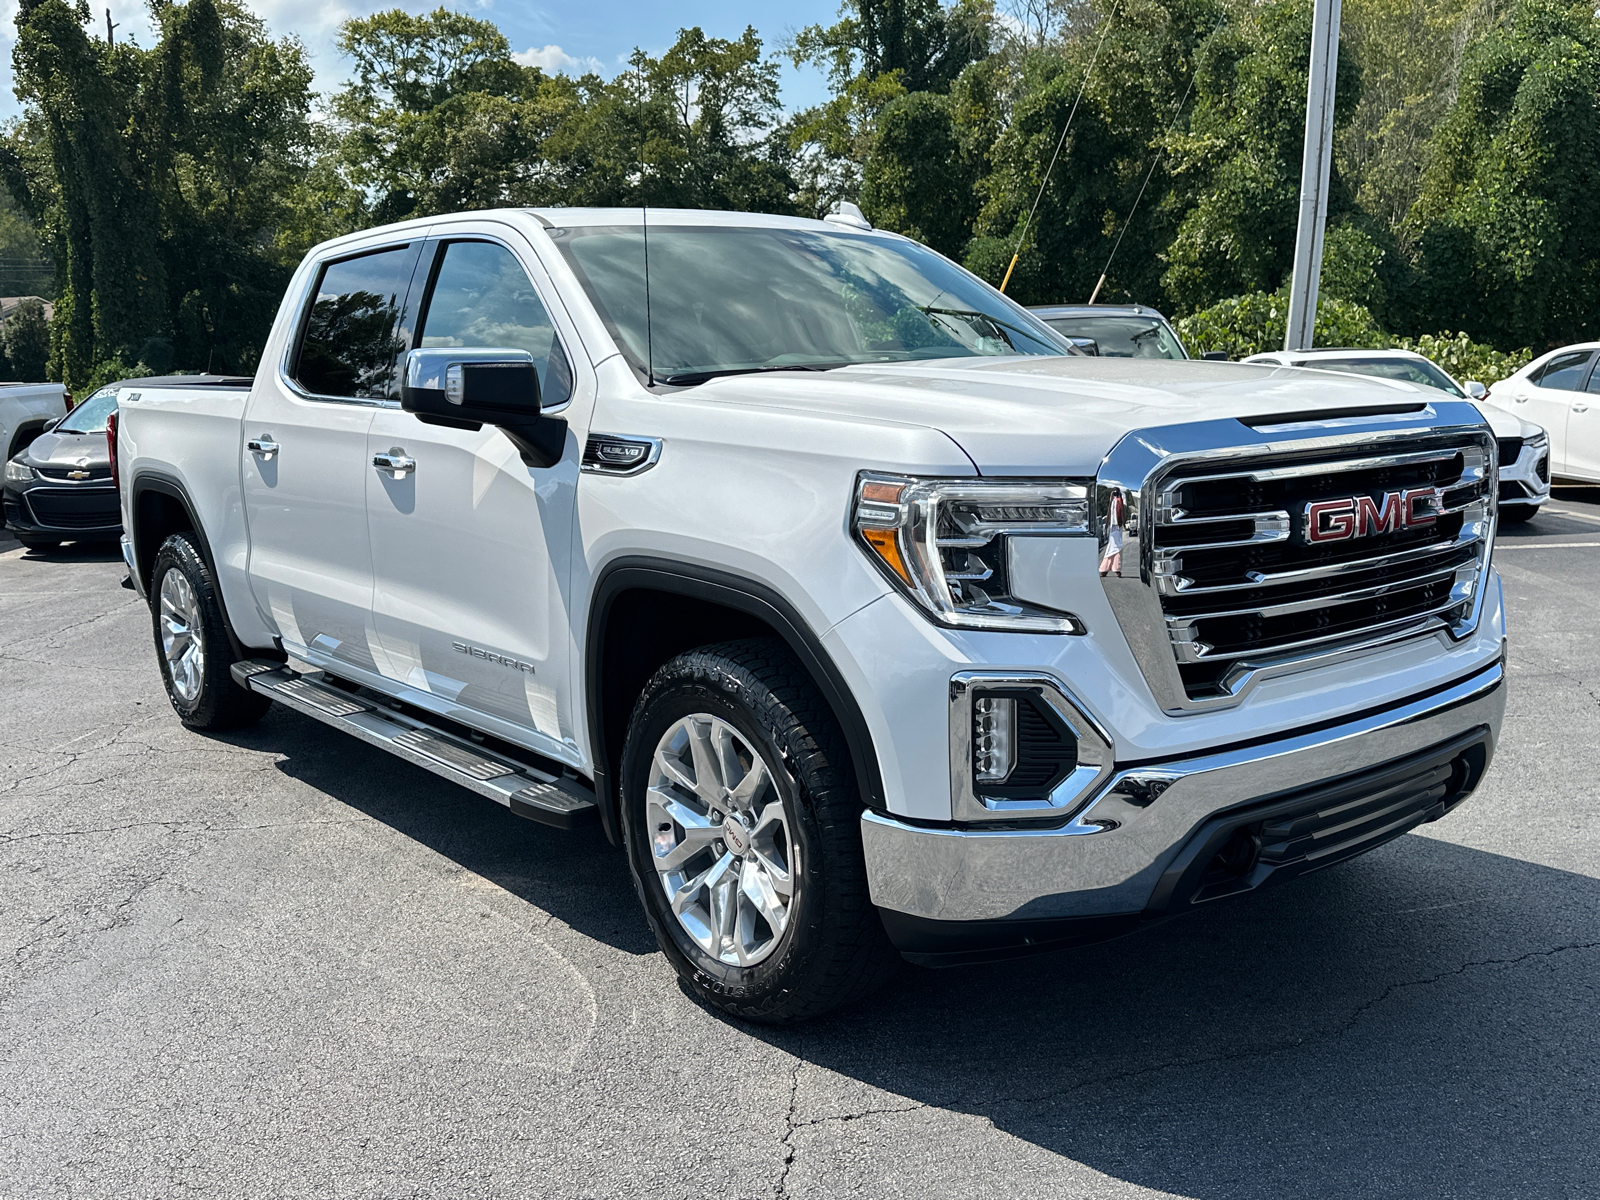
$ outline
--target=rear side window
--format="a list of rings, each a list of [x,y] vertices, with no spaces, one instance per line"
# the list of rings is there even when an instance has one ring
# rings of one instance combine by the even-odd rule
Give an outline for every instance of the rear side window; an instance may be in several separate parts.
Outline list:
[[[1577,390],[1581,385],[1591,354],[1587,351],[1558,355],[1542,368],[1535,379],[1537,386],[1567,390]]]
[[[394,395],[398,353],[403,349],[397,330],[416,255],[414,247],[402,246],[328,264],[322,268],[295,361],[294,379],[302,388],[315,395],[344,398],[390,398]]]
[[[534,358],[540,383],[541,407],[552,407],[570,398],[572,372],[548,314],[520,262],[509,250],[493,242],[460,241],[446,244],[429,297],[418,347],[505,348],[529,351]]]

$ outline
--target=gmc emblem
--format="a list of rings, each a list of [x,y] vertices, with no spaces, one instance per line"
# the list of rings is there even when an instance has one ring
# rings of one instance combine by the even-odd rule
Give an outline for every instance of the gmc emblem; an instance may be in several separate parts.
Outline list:
[[[1434,525],[1437,521],[1442,495],[1441,489],[1430,486],[1400,491],[1387,492],[1378,497],[1363,495],[1307,503],[1304,510],[1304,538],[1310,545],[1335,542]]]

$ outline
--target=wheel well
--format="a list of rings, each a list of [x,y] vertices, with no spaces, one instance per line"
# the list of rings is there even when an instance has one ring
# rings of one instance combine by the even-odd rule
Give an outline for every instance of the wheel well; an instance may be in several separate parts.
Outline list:
[[[154,560],[161,546],[170,535],[181,532],[196,532],[194,521],[184,504],[177,498],[165,492],[145,488],[136,494],[133,507],[134,528],[132,536],[140,582],[148,593]]]
[[[590,611],[584,674],[590,748],[603,825],[612,842],[620,844],[617,774],[627,724],[636,700],[655,671],[673,656],[698,646],[748,637],[774,637],[783,642],[807,671],[842,727],[864,802],[870,808],[883,809],[883,782],[870,731],[849,686],[814,632],[788,600],[762,582],[688,564],[640,556],[616,560],[597,580]]]
[[[11,442],[6,454],[6,462],[26,448],[44,432],[44,421],[31,421],[19,425],[13,434]]]
[[[639,587],[613,598],[600,644],[602,656],[598,674],[601,691],[602,733],[609,775],[614,779],[629,718],[637,699],[656,670],[677,655],[698,646],[751,637],[782,637],[774,627],[752,614],[692,596]]]

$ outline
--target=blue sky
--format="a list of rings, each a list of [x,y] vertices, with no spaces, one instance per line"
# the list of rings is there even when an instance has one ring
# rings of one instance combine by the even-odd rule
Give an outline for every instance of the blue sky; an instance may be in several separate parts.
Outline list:
[[[636,45],[654,54],[667,49],[679,28],[700,25],[709,36],[733,38],[753,24],[769,51],[775,51],[790,32],[809,24],[834,20],[839,0],[793,0],[784,4],[741,4],[728,0],[684,0],[667,6],[640,0],[594,0],[545,8],[509,0],[466,0],[446,5],[496,22],[522,60],[577,75],[593,67],[610,79]],[[245,0],[265,20],[274,35],[295,34],[306,44],[322,92],[335,89],[344,76],[347,65],[334,48],[337,29],[343,19],[398,7],[420,13],[440,6],[439,0],[426,3],[389,0]],[[12,91],[11,52],[15,30],[16,0],[3,0],[0,17],[0,119],[18,115],[21,109]],[[140,45],[151,45],[150,23],[143,0],[108,0],[118,38],[130,35]],[[783,95],[785,105],[792,110],[817,102],[826,94],[821,76],[813,70],[795,71],[784,62]],[[101,37],[107,0],[90,0]]]

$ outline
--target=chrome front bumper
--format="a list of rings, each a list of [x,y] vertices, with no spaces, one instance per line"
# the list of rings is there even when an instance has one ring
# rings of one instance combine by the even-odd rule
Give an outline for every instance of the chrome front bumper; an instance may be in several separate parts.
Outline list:
[[[1069,918],[1144,913],[1169,866],[1215,814],[1299,793],[1402,760],[1482,729],[1488,754],[1498,736],[1505,708],[1504,665],[1497,663],[1447,688],[1390,709],[1316,731],[1190,759],[1118,770],[1071,820],[1055,828],[992,829],[914,824],[869,811],[861,819],[871,898],[881,908],[925,921],[962,922]]]

